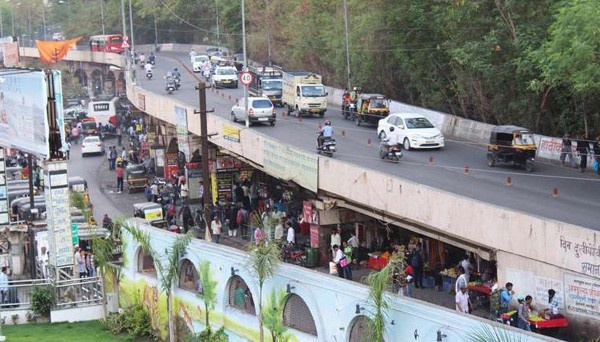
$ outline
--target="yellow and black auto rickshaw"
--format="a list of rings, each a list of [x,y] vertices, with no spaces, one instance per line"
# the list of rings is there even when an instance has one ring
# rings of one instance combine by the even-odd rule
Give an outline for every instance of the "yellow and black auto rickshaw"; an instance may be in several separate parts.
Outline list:
[[[128,164],[126,168],[126,176],[128,188],[129,193],[140,191],[144,191],[146,187],[148,182],[148,178],[146,169],[145,164],[141,163],[139,164]]]
[[[359,126],[363,124],[377,125],[379,120],[385,117],[389,114],[389,100],[384,95],[376,94],[362,94],[357,98],[356,108],[354,114],[354,120],[356,125]]]
[[[509,125],[503,126],[496,126],[492,129],[487,154],[487,162],[488,166],[493,167],[499,163],[511,165],[522,166],[529,172],[534,172],[534,163],[537,149],[534,140],[532,132],[526,128]]]

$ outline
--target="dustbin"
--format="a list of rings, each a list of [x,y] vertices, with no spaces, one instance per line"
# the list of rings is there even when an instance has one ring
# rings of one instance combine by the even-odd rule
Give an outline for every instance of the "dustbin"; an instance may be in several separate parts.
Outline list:
[[[306,255],[306,266],[309,267],[314,267],[318,266],[318,249],[310,247],[306,247],[305,251]]]

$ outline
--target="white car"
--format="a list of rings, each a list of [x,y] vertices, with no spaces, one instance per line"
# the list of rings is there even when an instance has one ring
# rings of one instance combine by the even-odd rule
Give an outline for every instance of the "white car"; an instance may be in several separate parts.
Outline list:
[[[379,121],[377,130],[379,140],[383,139],[390,133],[389,128],[394,126],[396,131],[399,135],[399,139],[402,143],[405,150],[416,149],[428,149],[443,148],[445,143],[444,137],[440,130],[433,125],[427,118],[421,115],[412,113],[398,113],[391,114]]]
[[[215,88],[222,87],[229,87],[238,88],[238,80],[237,69],[234,67],[223,66],[215,67],[214,73],[212,77],[212,83]]]
[[[267,97],[248,97],[248,115],[250,123],[268,122],[272,126],[274,126],[276,122],[276,112],[273,104]],[[237,122],[238,120],[242,121],[246,121],[245,106],[245,101],[243,97],[232,107],[231,116],[232,121]]]
[[[103,143],[98,136],[87,136],[83,141],[81,145],[81,149],[82,157],[84,157],[89,154],[104,154],[104,145]]]
[[[202,72],[203,70],[203,66],[204,62],[209,60],[209,56],[207,55],[196,55],[193,60],[192,63],[193,70],[195,73]]]

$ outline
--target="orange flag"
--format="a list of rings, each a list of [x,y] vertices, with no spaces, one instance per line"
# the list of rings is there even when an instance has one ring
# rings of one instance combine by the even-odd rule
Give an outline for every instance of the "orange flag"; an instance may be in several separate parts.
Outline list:
[[[56,63],[62,60],[66,56],[68,52],[82,37],[78,37],[73,39],[60,41],[42,41],[36,40],[36,45],[38,49],[40,56],[41,61],[45,63]]]

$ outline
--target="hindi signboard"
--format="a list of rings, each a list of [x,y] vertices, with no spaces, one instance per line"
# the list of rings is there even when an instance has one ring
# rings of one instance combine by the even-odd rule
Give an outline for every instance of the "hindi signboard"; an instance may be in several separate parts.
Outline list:
[[[564,277],[565,291],[565,305],[568,313],[580,315],[596,319],[600,319],[600,280],[578,275],[565,273]]]

